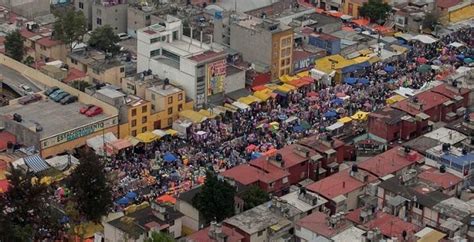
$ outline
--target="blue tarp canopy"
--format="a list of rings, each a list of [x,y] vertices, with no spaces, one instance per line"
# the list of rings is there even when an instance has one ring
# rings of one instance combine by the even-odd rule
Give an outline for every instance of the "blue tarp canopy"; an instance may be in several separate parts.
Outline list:
[[[122,205],[126,205],[130,203],[129,199],[127,197],[123,197],[119,199],[116,201],[117,204]]]
[[[261,157],[261,153],[257,152],[252,152],[251,157],[252,161],[254,159],[260,158],[258,157]]]
[[[388,65],[384,67],[384,69],[387,73],[391,73],[395,71],[395,68],[393,66],[389,65]]]
[[[177,160],[177,157],[169,152],[165,153],[165,154],[163,158],[165,162],[173,162]]]
[[[300,132],[298,133],[303,132],[304,132],[304,128],[302,126],[298,125],[296,126],[294,126],[293,129],[294,132]]]
[[[24,158],[25,163],[34,173],[38,173],[45,170],[49,169],[51,167],[44,161],[46,160],[42,159],[39,155],[33,155]]]
[[[359,78],[357,81],[358,84],[367,85],[369,82],[369,80],[365,78]]]
[[[288,119],[288,116],[284,114],[281,114],[277,117],[281,120],[285,120]]]
[[[338,114],[334,111],[328,111],[324,113],[324,117],[329,118],[335,118],[337,115]]]
[[[129,192],[126,194],[126,198],[131,199],[135,199],[137,197],[137,193],[133,192]]]
[[[372,65],[367,61],[360,63],[349,66],[342,69],[341,71],[344,75],[344,73],[349,73],[354,72],[361,69],[368,67],[369,67]]]
[[[459,60],[462,60],[460,61],[464,60],[465,56],[461,54],[456,56]]]
[[[357,82],[357,78],[349,77],[345,78],[344,77],[344,82],[349,85],[355,85]]]
[[[337,98],[334,99],[332,99],[331,102],[332,104],[341,105],[345,102],[341,99]]]

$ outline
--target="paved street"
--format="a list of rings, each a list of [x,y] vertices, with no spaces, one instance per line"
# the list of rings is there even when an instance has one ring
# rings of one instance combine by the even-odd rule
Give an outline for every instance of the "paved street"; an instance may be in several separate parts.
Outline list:
[[[23,96],[27,93],[19,86],[23,84],[27,85],[34,91],[32,92],[37,92],[41,91],[37,83],[36,85],[32,83],[33,82],[18,72],[3,65],[0,65],[0,73],[3,77],[3,83],[4,85],[8,85],[10,87],[19,94]]]

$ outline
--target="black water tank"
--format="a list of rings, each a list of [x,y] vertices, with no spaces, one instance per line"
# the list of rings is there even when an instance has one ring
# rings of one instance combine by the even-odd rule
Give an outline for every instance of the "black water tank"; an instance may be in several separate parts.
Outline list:
[[[441,165],[439,168],[440,173],[445,173],[446,171],[446,166],[445,165]]]
[[[14,115],[13,113],[13,120],[17,121],[18,122],[22,122],[22,116],[19,114],[15,113]]]

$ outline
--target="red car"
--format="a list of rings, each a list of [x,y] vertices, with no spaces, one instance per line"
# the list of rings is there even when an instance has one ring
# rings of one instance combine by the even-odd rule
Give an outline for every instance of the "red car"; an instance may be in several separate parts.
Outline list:
[[[101,107],[95,106],[91,108],[85,113],[86,116],[91,117],[101,114],[103,110],[102,109]]]
[[[81,114],[85,114],[90,108],[94,107],[94,105],[90,104],[88,105],[87,105],[81,108],[80,111]]]

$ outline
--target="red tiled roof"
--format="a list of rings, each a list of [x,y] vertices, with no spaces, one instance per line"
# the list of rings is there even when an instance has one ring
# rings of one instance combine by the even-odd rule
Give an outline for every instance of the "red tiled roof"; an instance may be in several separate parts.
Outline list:
[[[21,28],[20,33],[24,38],[30,38],[37,35],[39,34],[26,30],[28,29],[22,29]]]
[[[211,239],[208,234],[210,227],[206,227],[206,228],[200,230],[188,236],[187,238],[197,242],[214,242],[218,240]],[[244,239],[244,236],[231,228],[225,225],[222,225],[222,232],[226,235],[228,236],[226,240],[228,242],[236,242],[240,241]]]
[[[153,30],[149,29],[142,32],[146,33],[151,35],[154,34],[158,33]]]
[[[314,55],[313,53],[305,51],[299,50],[294,50],[293,53],[293,62],[297,61],[302,60],[311,56]]]
[[[326,151],[332,148],[325,144],[316,136],[311,136],[300,140],[298,143],[302,145],[310,148],[316,151],[321,153]]]
[[[440,94],[430,91],[426,91],[415,95],[418,99],[419,103],[423,104],[423,110],[428,110],[440,105],[449,100],[448,98]],[[422,111],[413,106],[409,105],[410,99],[405,99],[394,104],[393,107],[406,112],[412,115],[416,115],[422,112]]]
[[[293,145],[288,145],[277,151],[277,153],[281,154],[284,162],[285,162],[285,168],[291,167],[299,164],[308,160],[313,156],[317,154],[315,151],[297,144],[291,144]],[[304,157],[299,155],[295,153],[296,149],[303,149],[308,151],[309,153],[308,157]]]
[[[413,164],[422,159],[422,156],[415,151],[410,151],[409,154],[404,154],[404,151],[398,150],[402,147],[396,147],[359,163],[358,167],[377,176],[378,177],[382,177],[394,173],[412,165]]]
[[[462,180],[462,179],[452,174],[447,172],[443,173],[440,172],[439,169],[434,168],[430,168],[430,169],[425,170],[418,175],[419,179],[432,183],[445,189],[447,189],[463,181]]]
[[[55,40],[50,37],[45,37],[40,39],[35,43],[37,43],[42,46],[47,47],[51,47],[62,44],[62,42],[58,40]]]
[[[86,77],[86,73],[75,68],[70,68],[68,74],[68,76],[62,81],[66,83],[67,83],[72,81],[81,79],[85,77]]]
[[[460,3],[462,1],[460,0],[437,0],[436,3],[438,7],[446,9],[454,6]]]
[[[326,220],[327,216],[326,214],[319,212],[315,212],[297,221],[297,225],[307,229],[317,234],[325,237],[329,239],[330,238],[346,229],[351,226],[350,223],[346,223],[345,220],[342,225],[341,225],[336,228],[330,228],[328,225]]]
[[[248,185],[257,182],[259,177],[265,172],[259,170],[259,169],[249,165],[243,164],[238,166],[237,166],[220,173],[223,177],[231,178],[240,183],[243,185]]]
[[[4,180],[0,180],[0,193],[3,193],[7,191],[8,189],[9,183],[7,179],[2,179]]]
[[[319,194],[329,199],[332,199],[340,195],[344,195],[360,188],[366,185],[366,184],[350,176],[348,168],[337,173],[325,178],[321,180],[308,185],[307,189],[311,191]],[[374,176],[368,173],[368,183],[372,182],[378,179]]]
[[[402,235],[403,231],[407,231],[408,235],[412,235],[420,230],[420,228],[412,223],[406,222],[399,218],[389,214],[382,212],[377,212],[374,219],[362,225],[370,230],[376,228],[380,229],[381,233],[386,236],[391,237],[397,237],[402,242]],[[346,218],[352,221],[357,224],[361,224],[359,217],[360,216],[361,208],[359,208],[347,214]]]
[[[223,54],[223,52],[216,52],[209,50],[201,54],[196,55],[189,58],[191,60],[195,60],[193,61],[199,62],[216,57]]]
[[[1,131],[0,134],[0,151],[5,150],[7,147],[8,142],[16,143],[16,137],[12,134],[6,131]]]
[[[260,177],[259,177],[263,182],[268,183],[278,180],[283,179],[283,178],[288,176],[289,174],[288,172],[274,165],[268,161],[267,162],[266,157],[263,156],[261,157],[251,161],[250,164],[255,167],[260,169],[263,173],[262,175],[260,172]]]
[[[442,84],[430,89],[430,91],[443,95],[451,99],[452,99],[456,96],[461,96],[469,93],[470,91],[470,90],[466,88],[462,88],[454,87],[450,88],[446,85],[448,84]]]

